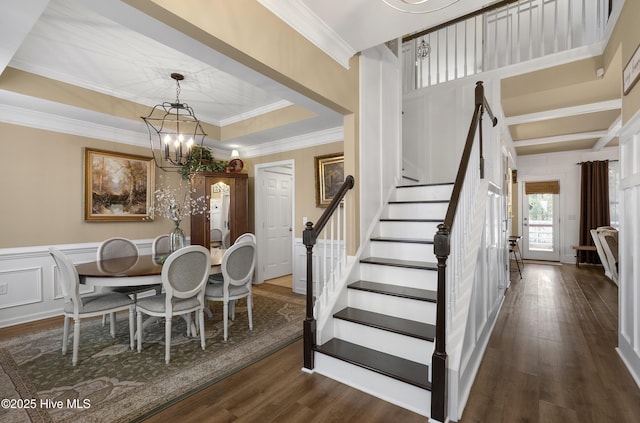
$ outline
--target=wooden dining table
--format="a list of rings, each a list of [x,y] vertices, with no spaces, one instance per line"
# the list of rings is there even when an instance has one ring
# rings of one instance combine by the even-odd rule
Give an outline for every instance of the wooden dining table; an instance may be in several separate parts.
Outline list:
[[[137,256],[122,257],[75,264],[81,283],[93,286],[107,286],[111,287],[128,286],[135,286],[161,283],[161,274],[163,264],[167,256],[141,255]],[[214,264],[211,269],[211,273],[216,273],[220,272],[220,265]]]

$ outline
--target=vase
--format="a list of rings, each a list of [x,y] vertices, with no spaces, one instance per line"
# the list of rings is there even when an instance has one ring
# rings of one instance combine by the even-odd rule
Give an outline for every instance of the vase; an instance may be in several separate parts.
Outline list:
[[[172,253],[176,251],[181,248],[185,247],[186,238],[184,233],[180,227],[177,221],[174,230],[170,233],[169,242],[170,252]]]

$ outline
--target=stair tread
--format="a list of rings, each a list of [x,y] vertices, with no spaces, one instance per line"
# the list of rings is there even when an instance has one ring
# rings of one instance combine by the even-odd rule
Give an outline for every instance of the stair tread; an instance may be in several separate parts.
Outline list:
[[[437,270],[437,264],[428,262],[396,259],[376,257],[369,257],[360,260],[361,263],[365,263],[372,264],[392,266],[399,267],[413,268],[427,270]]]
[[[317,351],[350,363],[424,389],[431,390],[431,384],[428,380],[428,366],[415,362],[364,347],[334,338],[326,343],[316,347]]]
[[[447,199],[442,199],[444,200],[405,200],[393,201],[389,201],[388,204],[432,204],[447,203],[451,200]]]
[[[430,219],[424,219],[402,218],[380,218],[380,221],[391,222],[443,222],[443,219],[436,219],[438,218]]]
[[[391,316],[351,307],[347,307],[334,314],[334,318],[348,321],[412,337],[428,341],[433,341],[435,336],[435,326],[430,324]]]
[[[448,185],[452,185],[455,183],[451,182],[445,182],[443,183],[431,183],[423,184],[403,185],[399,185],[395,188],[406,188],[421,187],[440,186]]]
[[[437,298],[437,292],[430,290],[393,285],[377,282],[359,280],[348,285],[348,288],[371,292],[400,297],[413,299],[423,301],[436,302]]]
[[[388,242],[408,243],[427,244],[433,244],[433,239],[419,238],[405,238],[383,237],[370,237],[371,241]]]

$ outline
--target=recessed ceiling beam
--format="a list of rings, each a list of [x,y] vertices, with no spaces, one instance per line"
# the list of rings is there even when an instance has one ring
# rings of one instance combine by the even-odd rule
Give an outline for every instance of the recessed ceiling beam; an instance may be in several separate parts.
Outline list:
[[[599,151],[607,145],[613,138],[617,137],[619,132],[622,127],[622,116],[619,116],[614,122],[608,129],[607,135],[600,138],[592,148],[592,151]]]
[[[621,99],[615,99],[601,102],[545,111],[528,114],[508,117],[504,119],[506,126],[544,121],[552,119],[561,118],[585,114],[610,110],[621,109],[622,105]]]
[[[596,131],[592,132],[589,132],[570,134],[558,136],[541,138],[523,140],[514,142],[514,146],[517,148],[526,146],[559,143],[579,140],[600,138],[606,136],[608,133],[608,131]]]

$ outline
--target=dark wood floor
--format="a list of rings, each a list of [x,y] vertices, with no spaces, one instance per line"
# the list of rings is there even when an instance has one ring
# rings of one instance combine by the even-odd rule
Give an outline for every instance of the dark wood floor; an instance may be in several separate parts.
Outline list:
[[[640,422],[640,391],[614,350],[617,344],[617,287],[605,278],[601,267],[564,265],[546,265],[526,263],[522,280],[515,279],[508,291],[461,421],[465,423],[562,422],[625,423]],[[299,341],[265,359],[149,418],[145,422],[258,422],[427,422],[425,418],[318,375],[302,373],[302,343]],[[264,284],[256,288],[290,292],[290,288]],[[10,335],[16,329],[0,329],[0,338]]]
[[[461,421],[467,423],[504,422],[623,423],[640,422],[640,391],[615,351],[617,344],[618,288],[604,276],[601,266],[547,265],[526,263],[523,272],[523,280],[514,280],[506,294],[503,306],[485,354]]]

